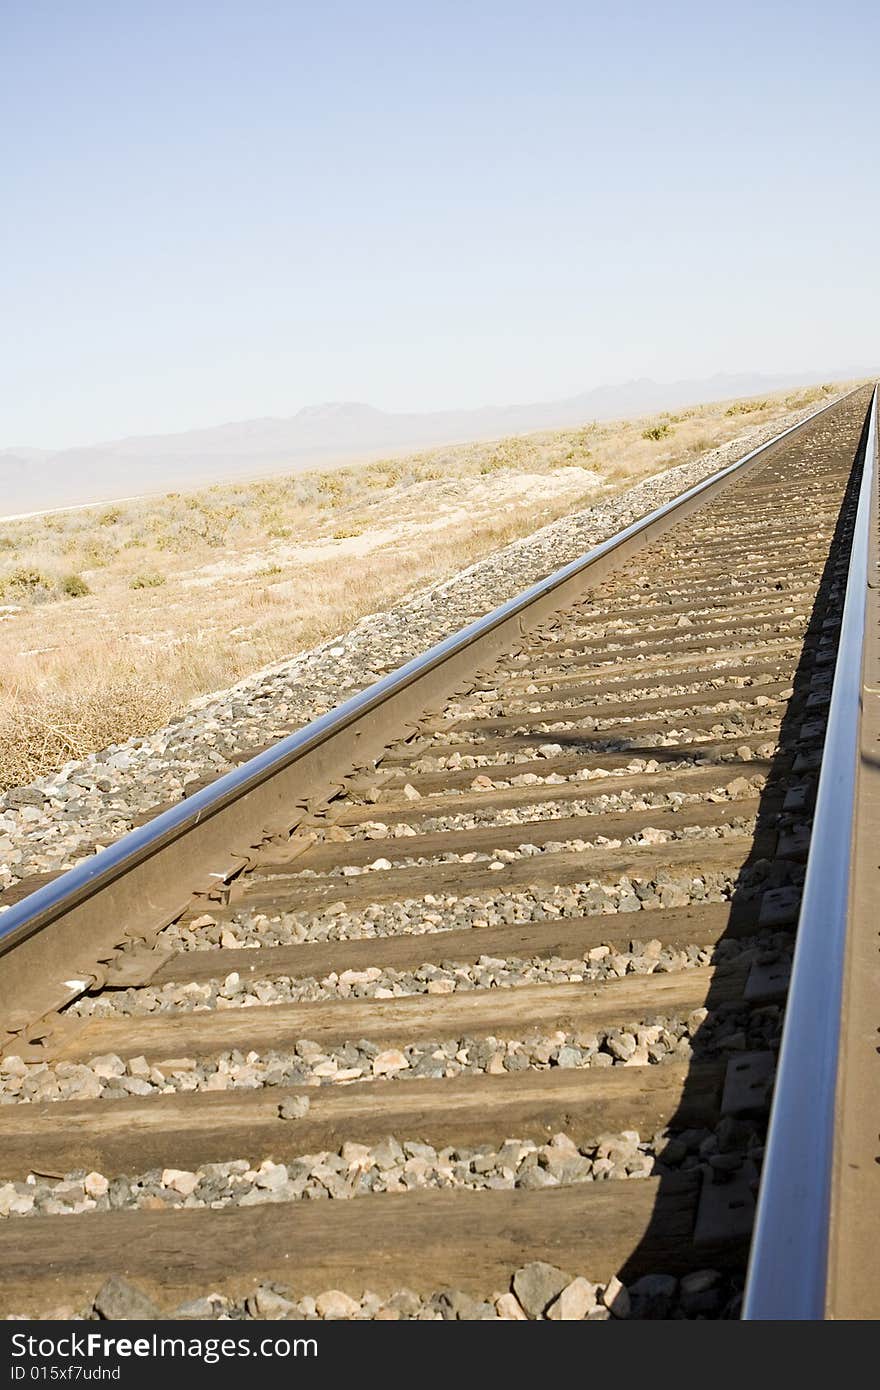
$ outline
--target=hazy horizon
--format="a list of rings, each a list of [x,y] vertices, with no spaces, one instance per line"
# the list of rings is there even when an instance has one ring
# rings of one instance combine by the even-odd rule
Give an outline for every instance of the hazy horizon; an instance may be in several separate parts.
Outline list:
[[[598,421],[624,420],[746,397],[753,401],[844,379],[832,372],[771,377],[752,374],[663,383],[645,379],[616,384],[548,402],[423,413],[386,413],[361,403],[331,403],[306,408],[291,416],[236,421],[190,431],[136,436],[58,451],[24,447],[0,449],[0,518],[171,490],[178,491],[260,476],[267,477],[369,462],[384,457],[435,450],[464,443],[534,436],[536,441],[562,429],[579,430]]]
[[[628,393],[641,386],[675,392],[678,387],[692,384],[707,387],[717,380],[720,385],[745,381],[744,394],[763,389],[770,391],[789,385],[809,385],[821,381],[846,381],[872,377],[876,373],[863,365],[843,368],[812,369],[798,372],[783,369],[777,372],[719,371],[692,381],[664,381],[645,376],[591,384],[567,397],[558,393],[548,398],[529,397],[518,401],[487,401],[470,406],[448,403],[429,411],[392,411],[371,401],[329,400],[305,403],[285,413],[204,421],[172,430],[155,430],[46,446],[36,441],[0,442],[0,455],[51,455],[95,448],[109,448],[134,441],[160,440],[177,437],[191,437],[244,426],[274,423],[286,423],[302,417],[315,417],[320,413],[353,408],[391,417],[414,416],[492,415],[552,407],[571,400],[620,392]],[[778,388],[772,385],[776,380],[783,384]],[[692,403],[681,397],[681,405]],[[636,403],[632,409],[637,412],[641,407]]]

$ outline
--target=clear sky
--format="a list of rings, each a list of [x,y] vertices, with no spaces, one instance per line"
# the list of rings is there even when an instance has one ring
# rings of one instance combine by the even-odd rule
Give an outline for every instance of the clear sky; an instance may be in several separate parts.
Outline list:
[[[880,8],[874,0],[724,0],[435,0],[0,0],[0,129],[3,206],[0,224],[0,443],[57,446],[277,414],[327,400],[362,400],[387,409],[428,409],[552,398],[634,375],[669,379],[724,370],[807,370],[879,364]]]

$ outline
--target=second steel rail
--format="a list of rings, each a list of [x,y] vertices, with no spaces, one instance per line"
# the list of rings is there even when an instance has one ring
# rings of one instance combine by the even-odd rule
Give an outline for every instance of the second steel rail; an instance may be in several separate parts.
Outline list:
[[[838,649],[785,1022],[756,1216],[742,1317],[749,1320],[821,1320],[827,1315],[829,1248],[844,975],[853,867],[853,844],[858,786],[859,738],[871,536],[870,525],[872,497],[876,488],[878,392],[875,388],[871,404]]]

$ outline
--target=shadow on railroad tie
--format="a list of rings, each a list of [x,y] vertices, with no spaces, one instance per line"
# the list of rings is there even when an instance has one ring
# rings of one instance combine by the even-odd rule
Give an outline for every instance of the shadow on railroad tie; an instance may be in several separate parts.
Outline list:
[[[593,736],[579,732],[549,732],[551,733],[517,735],[518,739],[524,743],[540,745],[558,744],[568,753],[578,753],[600,757],[604,754],[627,756],[633,760],[664,762],[679,761],[689,753],[686,745],[643,745],[619,738],[609,739],[599,731]],[[682,718],[681,723],[686,724],[686,719]],[[717,765],[728,767],[728,763]]]
[[[835,566],[849,550],[859,470],[854,470],[847,487],[809,620],[773,758],[768,762],[722,764],[725,781],[760,770],[767,772],[758,807],[755,838],[735,877],[724,931],[714,946],[713,961],[717,968],[706,1001],[707,1015],[692,1037],[692,1053],[678,1106],[665,1131],[683,1142],[673,1148],[670,1163],[657,1162],[658,1197],[645,1234],[619,1274],[629,1284],[647,1274],[682,1274],[699,1271],[719,1271],[724,1316],[738,1316],[737,1292],[743,1285],[771,1092],[774,1061],[783,1022],[787,956],[793,947],[807,845],[791,832],[811,816],[827,707],[807,708],[820,636],[835,635],[834,628],[823,628],[826,618],[839,620],[844,577],[835,575]],[[788,787],[806,782],[809,790],[800,809],[791,797],[783,810]],[[681,749],[632,750],[637,757],[679,757]],[[719,1307],[708,1290],[706,1315],[719,1316]],[[654,927],[655,917],[634,924],[634,932]],[[759,929],[766,945],[750,947],[749,940]],[[663,1297],[658,1298],[653,1316],[665,1317]]]

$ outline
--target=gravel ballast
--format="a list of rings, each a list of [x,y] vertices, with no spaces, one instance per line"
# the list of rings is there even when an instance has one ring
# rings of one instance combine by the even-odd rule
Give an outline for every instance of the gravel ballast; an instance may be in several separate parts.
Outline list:
[[[377,967],[333,972],[322,978],[279,976],[268,978],[242,976],[239,970],[206,983],[170,983],[104,992],[96,997],[82,996],[70,1005],[64,1015],[95,1018],[206,1011],[334,999],[384,999],[423,994],[449,994],[478,989],[513,988],[537,984],[568,984],[676,971],[726,961],[773,963],[789,950],[789,936],[778,933],[762,933],[751,938],[723,940],[713,947],[692,943],[675,949],[656,939],[631,941],[626,951],[604,943],[585,950],[580,957],[569,958],[538,956],[528,959],[482,955],[476,963],[426,962],[411,971]]]
[[[504,888],[504,860],[499,859],[496,891],[465,894],[436,893],[390,902],[370,902],[350,909],[343,896],[318,911],[293,911],[273,914],[244,910],[219,923],[209,912],[192,921],[172,925],[162,934],[163,945],[181,951],[290,945],[311,941],[353,940],[400,935],[418,935],[452,930],[623,913],[634,913],[728,901],[735,895],[744,901],[761,896],[766,889],[801,885],[804,866],[788,861],[757,860],[744,869],[707,871],[695,878],[658,869],[652,878],[621,875],[606,883],[594,878],[565,885],[527,886],[520,890]],[[340,895],[345,892],[345,879],[340,879]]]
[[[0,1184],[0,1216],[58,1215],[121,1209],[221,1208],[318,1199],[346,1200],[369,1194],[429,1189],[494,1190],[532,1190],[581,1182],[646,1177],[709,1162],[708,1130],[692,1131],[670,1145],[662,1136],[643,1139],[634,1131],[602,1136],[591,1144],[579,1145],[561,1131],[544,1145],[513,1137],[498,1146],[441,1147],[390,1136],[374,1146],[347,1142],[339,1150],[305,1153],[285,1163],[237,1159],[206,1164],[194,1171],[167,1168],[111,1178],[99,1172],[75,1171],[55,1180],[29,1173],[24,1181]]]
[[[208,1319],[220,1321],[278,1320],[581,1320],[736,1319],[740,1312],[742,1279],[710,1268],[688,1272],[680,1278],[664,1273],[650,1273],[626,1284],[616,1275],[577,1275],[537,1260],[514,1271],[508,1289],[479,1296],[454,1287],[423,1294],[406,1287],[384,1296],[368,1289],[358,1296],[334,1288],[312,1295],[295,1295],[288,1286],[273,1282],[261,1283],[244,1297],[233,1297],[214,1290],[189,1298],[173,1309],[161,1310],[146,1292],[120,1275],[110,1276],[87,1307],[61,1305],[37,1313],[25,1312],[7,1315],[14,1320],[27,1320],[35,1316],[55,1320]]]
[[[629,1180],[699,1169],[706,1181],[762,1159],[763,1139],[750,1124],[724,1118],[714,1130],[704,1127],[644,1136],[633,1130],[600,1134],[580,1144],[561,1131],[544,1143],[513,1137],[494,1145],[440,1147],[391,1135],[372,1145],[346,1141],[339,1149],[300,1154],[286,1162],[241,1158],[204,1164],[193,1170],[169,1167],[116,1176],[80,1169],[56,1178],[29,1172],[23,1180],[0,1183],[0,1217],[14,1218],[44,1215],[70,1215],[113,1210],[217,1209],[307,1200],[347,1200],[367,1195],[432,1189],[482,1191],[538,1190],[587,1182]]]
[[[534,1032],[518,1037],[462,1037],[384,1048],[364,1038],[328,1047],[305,1038],[289,1052],[228,1051],[212,1059],[177,1058],[159,1067],[141,1056],[125,1060],[114,1053],[92,1058],[87,1062],[28,1063],[13,1054],[0,1059],[0,1105],[94,1099],[109,1100],[182,1092],[393,1082],[403,1080],[561,1068],[656,1065],[669,1061],[688,1062],[693,1055],[724,1057],[738,1052],[770,1050],[778,1043],[780,1008],[773,1003],[759,1009],[741,1003],[721,1005],[710,1014],[702,1007],[682,1016],[654,1016],[630,1027],[571,1033],[559,1030],[549,1034]]]

